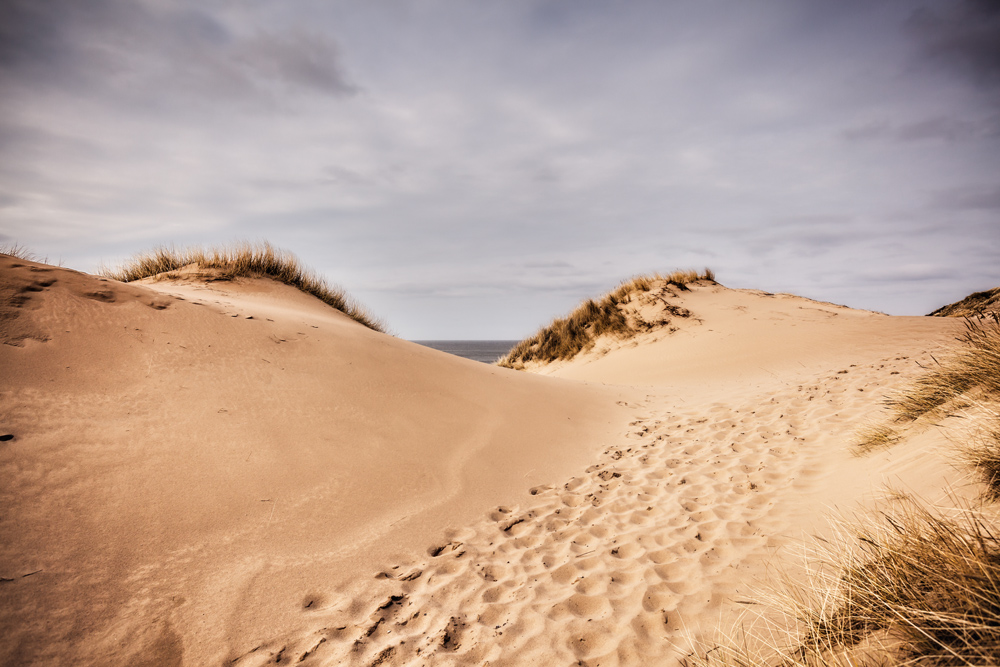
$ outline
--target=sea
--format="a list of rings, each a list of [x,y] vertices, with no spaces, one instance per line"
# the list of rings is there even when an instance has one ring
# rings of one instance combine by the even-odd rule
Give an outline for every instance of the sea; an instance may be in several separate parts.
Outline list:
[[[514,340],[418,340],[413,342],[441,351],[461,357],[485,363],[491,364],[506,353],[520,341]]]

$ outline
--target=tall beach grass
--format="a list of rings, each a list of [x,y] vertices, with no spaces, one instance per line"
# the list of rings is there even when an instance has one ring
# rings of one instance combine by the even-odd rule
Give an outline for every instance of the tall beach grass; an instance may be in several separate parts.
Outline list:
[[[293,253],[278,249],[266,242],[244,243],[206,249],[195,247],[180,249],[173,247],[161,247],[135,255],[116,268],[102,267],[99,274],[125,283],[173,272],[191,265],[216,272],[217,277],[224,279],[243,277],[266,277],[291,286],[315,297],[369,328],[381,332],[386,332],[385,324],[352,299],[341,289],[332,285],[313,271],[304,267]]]
[[[899,394],[888,399],[888,404],[899,420],[912,421],[943,407],[950,402],[975,388],[1000,398],[1000,315],[992,313],[979,317],[966,319],[964,332],[950,352],[918,378],[914,383]]]
[[[885,405],[889,410],[887,423],[867,427],[860,432],[857,447],[860,452],[867,452],[899,441],[899,428],[921,419],[933,421],[967,406],[1000,401],[1000,314],[989,313],[973,318],[966,318],[964,331],[953,346],[930,366],[911,383],[885,399]]]
[[[754,636],[763,642],[750,648],[745,640],[732,639],[686,662],[701,667],[880,667],[914,665],[941,667],[997,666],[1000,662],[1000,540],[992,514],[961,503],[951,511],[936,510],[903,493],[877,515],[870,515],[854,525],[843,525],[836,544],[817,542],[807,583],[760,594],[755,602],[779,610],[779,617],[765,620],[766,630],[758,626]]]
[[[893,511],[883,512],[883,520],[857,529],[855,547],[848,555],[830,608],[805,617],[807,632],[802,646],[819,655],[841,647],[855,647],[879,633],[893,645],[892,658],[897,664],[952,665],[995,665],[1000,658],[1000,540],[994,522],[968,506],[946,515],[908,498]]]
[[[637,293],[649,292],[657,285],[671,285],[686,291],[686,285],[699,280],[715,281],[715,273],[706,268],[702,273],[691,270],[678,271],[665,275],[655,274],[638,276],[625,281],[599,299],[588,299],[565,318],[558,318],[531,337],[521,341],[506,355],[496,362],[500,366],[517,369],[523,368],[529,362],[546,362],[571,359],[579,353],[591,348],[600,336],[626,338],[651,328],[655,324],[644,321],[635,313],[626,313],[622,306],[630,302]],[[683,317],[691,315],[687,310],[666,304],[666,308],[671,314]]]

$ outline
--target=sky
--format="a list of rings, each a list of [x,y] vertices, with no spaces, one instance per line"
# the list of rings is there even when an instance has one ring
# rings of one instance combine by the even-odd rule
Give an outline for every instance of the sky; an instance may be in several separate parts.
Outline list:
[[[51,262],[89,272],[160,245],[203,245],[265,240],[286,249],[383,318],[397,335],[411,339],[518,339],[634,274],[710,266],[725,286],[791,293],[896,315],[920,315],[979,290],[1000,286],[1000,3],[995,0],[912,1],[906,0],[505,0],[337,1],[0,0],[0,244],[18,243]]]

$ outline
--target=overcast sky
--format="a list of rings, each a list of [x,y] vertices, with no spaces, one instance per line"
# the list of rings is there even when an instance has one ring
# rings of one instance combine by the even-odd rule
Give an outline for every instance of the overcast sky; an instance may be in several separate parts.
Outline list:
[[[404,338],[519,338],[634,273],[711,266],[723,285],[789,292],[894,314],[922,314],[974,291],[1000,285],[1000,1],[939,2],[854,0],[686,1],[495,0],[329,1],[3,0],[0,4],[0,243],[18,242],[52,261],[88,272],[158,244],[202,244],[265,239],[292,252],[364,303]]]

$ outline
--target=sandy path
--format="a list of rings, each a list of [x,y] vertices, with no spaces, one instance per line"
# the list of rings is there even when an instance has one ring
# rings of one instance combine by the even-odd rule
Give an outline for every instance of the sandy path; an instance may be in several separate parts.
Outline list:
[[[285,660],[293,664],[408,665],[670,665],[692,652],[711,649],[720,629],[731,635],[768,571],[783,559],[793,568],[801,539],[826,527],[826,517],[839,506],[845,510],[878,497],[884,481],[935,488],[958,479],[932,456],[911,457],[910,467],[898,465],[899,451],[858,459],[847,451],[856,426],[872,410],[873,394],[913,374],[916,365],[907,356],[895,356],[864,366],[831,371],[813,382],[772,391],[733,392],[726,400],[682,404],[675,394],[650,394],[629,406],[635,414],[630,429],[595,463],[558,487],[535,487],[530,503],[495,509],[488,518],[449,535],[435,551],[358,582],[304,599],[302,631],[253,644],[232,659],[241,667]]]

